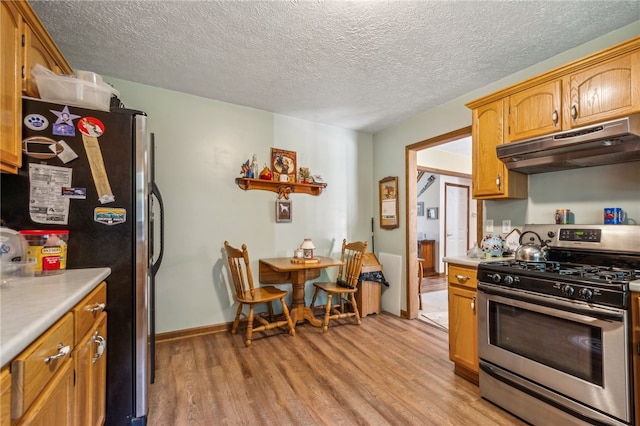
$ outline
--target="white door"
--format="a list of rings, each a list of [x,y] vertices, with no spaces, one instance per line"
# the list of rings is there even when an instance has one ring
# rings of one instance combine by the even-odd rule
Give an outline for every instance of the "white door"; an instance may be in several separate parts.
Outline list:
[[[445,183],[445,240],[445,257],[465,256],[468,248],[469,210],[469,186]]]

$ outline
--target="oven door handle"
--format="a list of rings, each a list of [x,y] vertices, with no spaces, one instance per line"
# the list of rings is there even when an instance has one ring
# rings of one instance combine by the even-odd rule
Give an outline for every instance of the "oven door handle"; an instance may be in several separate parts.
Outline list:
[[[478,290],[490,295],[494,295],[523,302],[560,310],[603,320],[616,321],[624,321],[624,311],[616,308],[605,308],[596,306],[580,301],[567,301],[549,296],[542,296],[520,290],[512,289],[505,290],[500,287],[478,281]]]

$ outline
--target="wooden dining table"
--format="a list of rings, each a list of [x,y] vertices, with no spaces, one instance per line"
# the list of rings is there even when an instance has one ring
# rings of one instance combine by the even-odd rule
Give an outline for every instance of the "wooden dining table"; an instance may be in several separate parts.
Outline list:
[[[280,258],[269,258],[259,259],[259,279],[260,283],[271,284],[277,284],[292,283],[292,303],[290,311],[290,315],[295,324],[302,323],[306,320],[314,326],[318,327],[322,326],[322,321],[316,318],[312,311],[305,303],[305,285],[306,281],[317,278],[320,276],[322,270],[328,267],[339,266],[343,264],[340,260],[327,257],[314,257],[318,262],[295,263],[290,257],[284,257]]]

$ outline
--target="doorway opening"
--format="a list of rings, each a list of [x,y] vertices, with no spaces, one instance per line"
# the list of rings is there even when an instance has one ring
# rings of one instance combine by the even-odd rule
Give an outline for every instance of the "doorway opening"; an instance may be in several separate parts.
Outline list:
[[[429,209],[437,208],[436,217],[440,218],[442,226],[437,236],[440,243],[434,251],[438,274],[438,278],[446,278],[446,272],[442,257],[455,255],[449,253],[445,254],[445,230],[444,225],[447,215],[446,198],[455,203],[461,203],[462,193],[471,191],[470,184],[471,174],[448,170],[445,168],[425,167],[418,165],[418,152],[471,137],[471,126],[469,126],[440,136],[416,143],[406,147],[406,206],[407,217],[406,240],[407,266],[406,311],[401,312],[403,317],[411,319],[418,318],[419,312],[418,269],[418,259],[421,255],[417,242],[421,238],[431,236],[423,234],[418,234],[418,220],[423,221],[431,214],[433,219],[434,210],[429,214]],[[417,202],[419,189],[418,177],[421,174],[459,178],[466,178],[466,183],[452,182],[447,186],[442,182],[442,196],[437,205],[421,205]],[[467,196],[465,202],[475,214],[466,216],[471,218],[464,235],[465,244],[470,247],[469,242],[477,241],[481,230],[480,223],[482,215],[482,203],[478,201],[472,202]],[[418,217],[418,212],[422,207],[424,214]],[[449,197],[445,197],[447,188],[451,191]],[[462,255],[466,254],[467,246]],[[462,239],[460,235],[455,238]]]

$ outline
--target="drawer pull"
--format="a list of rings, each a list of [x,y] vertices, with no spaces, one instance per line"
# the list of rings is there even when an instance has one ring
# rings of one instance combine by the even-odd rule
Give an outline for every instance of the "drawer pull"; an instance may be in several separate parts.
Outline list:
[[[98,360],[102,357],[106,348],[106,342],[105,338],[99,335],[97,331],[94,334],[93,338],[93,342],[97,344],[97,348],[96,352],[93,357],[92,363],[95,365]]]
[[[455,275],[456,279],[461,282],[464,283],[470,279],[470,277],[469,276]]]
[[[58,353],[54,355],[48,357],[44,359],[45,364],[49,364],[52,361],[56,360],[65,356],[70,353],[70,346],[66,345],[65,347],[62,343],[59,343],[57,349],[58,349]]]
[[[471,308],[474,313],[475,313],[476,309],[475,310],[476,306],[476,297],[473,297],[471,301]]]
[[[106,306],[104,303],[98,303],[94,307],[87,309],[93,314],[97,312],[103,312]]]

